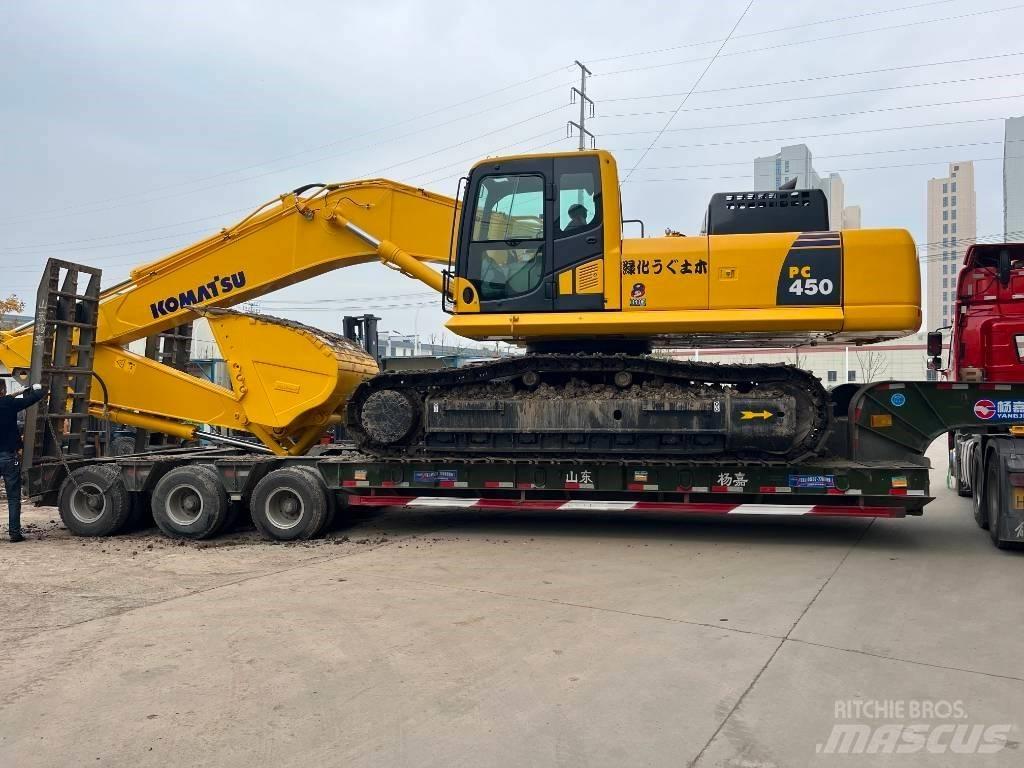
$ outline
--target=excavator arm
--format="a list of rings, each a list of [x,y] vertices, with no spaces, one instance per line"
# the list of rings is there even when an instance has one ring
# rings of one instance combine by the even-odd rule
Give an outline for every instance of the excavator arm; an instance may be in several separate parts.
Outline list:
[[[427,263],[448,263],[456,200],[385,180],[305,186],[266,204],[234,226],[167,257],[132,270],[129,279],[103,292],[99,306],[95,371],[104,384],[106,400],[92,402],[93,414],[117,422],[190,439],[201,424],[249,431],[277,454],[301,454],[335,421],[355,386],[378,371],[375,361],[345,339],[323,331],[263,316],[224,311],[229,307],[337,269],[378,260],[442,293],[443,275]],[[199,318],[206,316],[229,369],[231,390],[191,376],[127,350],[127,344]],[[9,370],[30,365],[32,337],[30,325],[0,336],[0,364]]]

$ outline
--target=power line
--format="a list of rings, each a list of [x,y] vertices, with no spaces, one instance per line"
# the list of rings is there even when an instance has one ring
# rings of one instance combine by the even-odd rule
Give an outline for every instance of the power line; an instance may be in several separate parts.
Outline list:
[[[740,176],[697,177],[681,178],[645,179],[634,179],[631,183],[663,183],[684,181],[688,182],[705,181],[728,181],[742,179],[750,179],[748,174]],[[948,160],[912,163],[852,168],[842,168],[834,169],[832,173],[844,173],[914,167],[920,167],[939,164],[947,164]],[[964,159],[963,162],[976,162],[1003,161],[1004,157],[972,158]]]
[[[628,181],[629,177],[643,161],[651,149],[665,132],[683,107],[690,96],[703,79],[717,58],[753,5],[753,0],[748,0],[748,3],[726,37],[721,43],[716,51],[684,97],[658,133],[652,140],[649,146],[625,176],[624,181]]]
[[[521,154],[529,154],[539,150],[555,146],[574,138],[573,136],[562,136],[555,140],[526,148],[519,153]],[[463,175],[462,171],[433,179],[423,184],[425,188],[443,181]]]
[[[237,213],[251,213],[253,207],[243,207],[211,216],[202,217],[154,227],[94,237],[44,243],[3,246],[0,251],[27,251],[31,249],[43,249],[94,242],[101,240],[111,240],[121,237],[172,228],[180,225],[220,218]],[[105,243],[94,247],[97,248],[114,247],[136,243],[160,240],[168,240],[187,235],[199,233],[214,233],[205,229],[174,234],[142,240]],[[467,159],[465,163],[473,162],[483,156],[490,155],[507,148],[544,136],[552,134],[553,130],[549,130],[529,136],[498,149]],[[455,163],[410,176],[405,178],[412,179],[442,170],[458,163]],[[66,248],[73,251],[88,250],[87,248]],[[17,253],[11,255],[23,255]]]
[[[841,17],[836,17],[795,25],[734,35],[732,39],[740,39],[750,37],[760,36],[825,24],[872,16],[881,15],[943,4],[947,4],[954,0],[931,0],[933,1],[918,4],[855,14]],[[594,63],[665,53],[671,51],[707,45],[721,41],[721,38],[707,41],[689,43],[680,45],[598,58],[590,59]]]
[[[1024,140],[994,140],[990,141],[972,142],[953,144],[908,147],[845,153],[818,155],[814,156],[815,160],[897,153],[902,152],[921,151],[1008,144],[1019,142]],[[674,165],[662,166],[645,166],[640,170],[675,170],[689,168],[722,167],[728,166],[749,165],[752,160],[742,160],[716,163]]]
[[[407,183],[414,179],[433,174],[453,167],[457,167],[466,170],[473,164],[485,158],[493,156],[524,143],[542,137],[549,136],[556,131],[549,129],[542,132],[512,143],[450,163],[419,173],[404,177],[401,181]],[[563,135],[561,130],[557,131],[561,138],[571,138]],[[531,150],[527,149],[520,153],[525,154]],[[426,182],[425,187],[434,182]],[[451,177],[447,176],[441,180]]]
[[[895,25],[879,27],[863,30],[851,31],[828,36],[823,36],[808,40],[794,41],[757,48],[720,54],[722,58],[763,52],[796,46],[891,30],[949,21],[957,21],[978,16],[1014,10],[1024,7],[1024,3],[1000,8],[973,12],[956,16],[951,16],[934,19],[927,19]],[[703,61],[707,61],[708,57],[697,57],[689,59],[604,72],[595,73],[594,77],[606,77]]]
[[[277,174],[281,172],[332,158],[328,156],[294,166],[292,168],[270,171],[227,182],[168,195],[134,200],[130,202],[88,211],[69,212],[64,208],[55,209],[45,212],[39,212],[16,219],[0,220],[0,224],[5,223],[15,223],[37,217],[42,213],[59,213],[64,218],[94,214],[140,204],[146,204],[179,197],[192,195],[213,189]],[[564,104],[545,111],[475,136],[471,138],[376,170],[363,177],[371,177],[382,172],[430,157],[470,143],[477,140],[546,116],[568,107]]]
[[[208,230],[198,230],[194,232],[179,233],[172,235],[156,238],[152,238],[116,243],[106,243],[99,245],[93,245],[81,247],[62,248],[66,251],[76,251],[91,250],[103,248],[118,247],[123,245],[162,240],[171,239],[197,233],[212,235],[215,233]],[[97,257],[93,262],[100,262],[113,259],[119,259],[139,255],[146,255],[154,253],[169,253],[168,249],[165,248],[134,251],[134,252]],[[529,136],[509,146],[513,146],[542,136],[550,135],[553,131],[549,130],[542,133]],[[11,266],[26,266],[31,268],[27,270],[11,269],[7,271],[30,271],[36,268],[29,262],[22,262]],[[23,250],[22,252],[10,254],[13,255],[28,256],[37,255]],[[437,152],[429,153],[422,157],[426,157],[447,150],[438,150]],[[115,264],[110,266],[126,265],[129,262],[122,262],[119,264]],[[252,208],[244,208],[240,211],[250,212]],[[553,111],[564,108],[564,105],[557,108]],[[472,139],[462,143],[467,143],[476,139]],[[51,247],[55,244],[50,244],[44,247]],[[19,246],[23,249],[31,246]],[[73,243],[77,241],[64,241],[69,243]],[[35,246],[40,248],[45,246]]]
[[[877,108],[834,113],[822,115],[791,117],[756,121],[746,121],[734,123],[699,126],[690,126],[666,130],[665,133],[672,133],[699,130],[715,130],[736,127],[745,127],[811,120],[828,119],[917,109],[979,103],[1011,99],[1024,97],[1024,93],[1018,94],[938,102]],[[605,132],[602,137],[646,135],[658,132],[653,130],[639,131]]]
[[[250,207],[244,207],[212,215],[153,227],[106,235],[47,243],[16,245],[6,246],[0,250],[16,250],[59,247],[59,246],[110,239],[162,230],[197,222],[221,218],[232,214],[252,212]],[[177,235],[169,235],[164,239],[170,239]]]
[[[156,237],[107,243],[68,247],[62,244],[59,250],[76,252],[110,248],[136,244],[174,239],[199,234],[212,234],[209,228],[194,230]],[[53,248],[53,245],[39,246],[17,246],[20,252],[10,254],[16,256],[30,256],[35,254],[24,249],[31,248],[37,249],[44,248]],[[76,241],[66,241],[71,244]],[[5,248],[0,251],[9,250]]]
[[[350,304],[354,302],[364,302],[381,300],[410,299],[430,296],[437,297],[437,291],[422,291],[417,292],[387,295],[337,297],[325,299],[311,299],[307,300],[295,299],[259,299],[260,305],[286,305],[290,306],[307,305]]]
[[[790,136],[731,140],[727,141],[677,145],[663,145],[654,149],[661,150],[703,148],[746,144],[769,143],[785,141],[803,140],[883,132],[961,125],[989,122],[1001,122],[1007,118],[1001,117],[994,117],[955,121],[945,121],[902,126],[885,127],[814,134],[806,134]],[[615,147],[614,152],[642,151],[644,147]]]
[[[689,112],[697,112],[780,104],[784,103],[869,94],[905,89],[1011,78],[1024,76],[1023,72],[992,75],[985,75],[967,78],[919,83],[904,84],[840,92],[763,100],[719,105],[709,105],[690,108],[682,111]],[[656,111],[625,113],[615,113],[603,115],[593,119],[603,119],[652,116],[667,114],[675,114],[679,111],[657,110]]]
[[[107,198],[65,206],[63,212],[134,198],[139,195],[201,183],[277,163],[281,161],[320,151],[429,117],[546,77],[568,68],[560,67],[553,70],[445,107],[436,109],[393,123],[308,149],[223,172]],[[434,124],[369,145],[356,148],[338,154],[326,156],[205,188],[198,191],[242,182],[278,173],[377,147],[484,114],[565,87],[566,82],[472,113],[449,119],[441,123]],[[0,221],[0,223],[12,223],[32,217],[36,214],[24,214]]]
[[[325,312],[334,313],[357,310],[362,311],[368,307],[363,303],[355,303],[348,306],[326,307],[309,307],[300,305],[294,306],[279,306],[272,309],[276,312]],[[436,294],[435,299],[430,301],[383,304],[374,303],[372,307],[373,311],[396,309],[422,308],[437,305],[440,309],[440,294]]]
[[[894,72],[984,61],[1021,56],[1024,52],[1006,53],[936,62],[922,63],[840,73],[828,74],[795,79],[765,82],[698,90],[693,93],[698,95],[797,84],[873,74],[885,74]],[[638,96],[602,98],[602,103],[609,103],[657,99],[682,95],[682,91]]]

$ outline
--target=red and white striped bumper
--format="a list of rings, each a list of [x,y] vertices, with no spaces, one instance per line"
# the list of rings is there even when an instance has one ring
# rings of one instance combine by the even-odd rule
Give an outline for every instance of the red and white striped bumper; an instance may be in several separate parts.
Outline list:
[[[676,514],[721,515],[888,517],[888,518],[905,517],[906,510],[897,506],[863,506],[818,504],[696,503],[659,502],[650,501],[558,500],[500,499],[423,496],[349,495],[346,502],[351,506],[459,509],[469,508],[501,510],[513,509],[554,511],[635,512],[655,512]]]

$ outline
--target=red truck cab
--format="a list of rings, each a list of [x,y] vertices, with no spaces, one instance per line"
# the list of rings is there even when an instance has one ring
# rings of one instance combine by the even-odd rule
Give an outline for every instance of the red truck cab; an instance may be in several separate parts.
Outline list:
[[[941,372],[944,379],[956,382],[980,382],[1003,383],[1024,381],[1024,243],[1002,243],[998,244],[976,244],[969,247],[965,255],[963,268],[958,275],[953,323],[951,328],[948,366]],[[929,367],[941,371],[942,338],[940,332],[932,332],[928,340],[928,353],[932,358]]]

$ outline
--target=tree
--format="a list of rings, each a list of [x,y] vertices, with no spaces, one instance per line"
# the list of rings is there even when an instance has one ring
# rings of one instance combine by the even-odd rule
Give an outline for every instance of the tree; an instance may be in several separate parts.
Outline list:
[[[888,368],[888,358],[882,353],[876,350],[864,350],[855,353],[858,364],[860,366],[864,384],[881,379],[885,376]]]
[[[23,301],[14,294],[10,294],[7,298],[0,298],[0,326],[2,326],[4,317],[10,313],[19,313],[24,311],[25,306]]]

